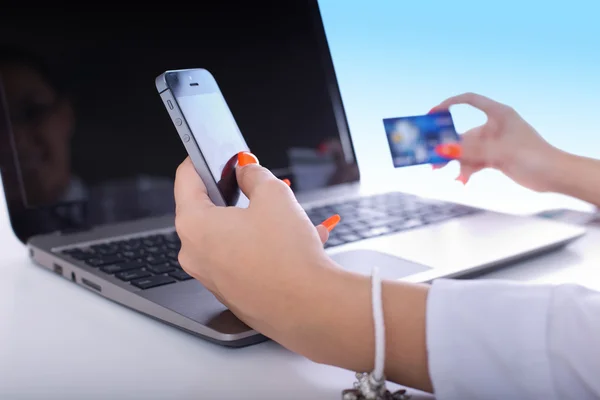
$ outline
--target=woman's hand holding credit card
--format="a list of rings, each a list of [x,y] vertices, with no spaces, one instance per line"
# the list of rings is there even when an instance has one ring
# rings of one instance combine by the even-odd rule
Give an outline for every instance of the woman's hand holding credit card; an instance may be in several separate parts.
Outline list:
[[[551,145],[511,107],[475,93],[465,93],[447,99],[435,107],[426,115],[384,119],[383,121],[395,168],[423,164],[432,164],[434,169],[440,168],[452,160],[458,160],[460,164],[460,175],[455,179],[466,184],[473,174],[485,168],[493,168],[499,170],[519,184],[533,190],[541,192],[552,190],[554,178],[550,172],[556,169],[556,164],[564,162],[565,153]],[[449,108],[460,104],[468,105],[485,113],[487,120],[484,124],[473,128],[460,135],[456,133]]]
[[[460,174],[456,179],[465,185],[473,174],[485,168],[497,169],[519,184],[536,191],[552,191],[552,178],[550,171],[556,170],[555,164],[564,158],[564,153],[551,145],[511,107],[474,93],[465,93],[447,99],[435,107],[426,115],[411,117],[385,119],[384,124],[395,167],[423,164],[432,164],[434,169],[441,168],[449,161],[457,159],[460,163]],[[460,135],[456,133],[449,109],[453,106],[462,104],[471,106],[485,113],[487,120],[484,124],[473,128]],[[401,132],[408,132],[408,143],[402,143],[405,138]],[[419,151],[418,158],[410,156]]]
[[[563,164],[568,157],[566,153],[548,143],[540,134],[511,107],[481,95],[473,93],[465,93],[447,99],[432,109],[433,113],[442,110],[448,110],[455,105],[468,105],[485,113],[487,118],[486,122],[461,134],[460,154],[457,158],[460,163],[460,175],[457,179],[466,183],[474,173],[486,168],[493,168],[499,170],[519,184],[535,191],[543,192],[556,190],[555,185],[557,166]]]

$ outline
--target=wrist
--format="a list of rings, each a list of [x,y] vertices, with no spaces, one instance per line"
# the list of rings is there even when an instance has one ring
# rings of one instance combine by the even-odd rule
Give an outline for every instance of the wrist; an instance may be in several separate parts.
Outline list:
[[[549,164],[544,168],[543,179],[545,183],[546,191],[555,193],[568,194],[568,186],[571,173],[571,166],[573,161],[574,155],[554,147],[546,156]]]
[[[357,372],[370,372],[374,369],[375,353],[375,341],[371,290],[372,286],[371,277],[348,272],[342,269],[331,261],[329,268],[323,269],[321,277],[311,292],[310,298],[306,298],[306,309],[311,310],[298,325],[302,334],[297,341],[299,345],[296,351],[315,362],[335,366]],[[411,284],[394,281],[384,281],[382,287],[382,298],[384,315],[386,356],[385,374],[389,380],[425,391],[431,391],[431,383],[428,372],[425,325],[428,285]]]
[[[600,175],[600,161],[593,159],[575,155],[562,151],[556,158],[556,162],[550,172],[552,191],[558,193],[582,200],[596,206],[600,206],[600,189],[597,184],[598,178]]]
[[[304,304],[303,314],[298,320],[296,325],[297,331],[300,335],[297,339],[298,347],[295,351],[318,363],[332,365],[356,371],[368,371],[373,368],[374,346],[373,321],[371,299],[371,284],[370,277],[352,273],[342,269],[328,258],[328,265],[320,270],[309,290],[303,297]]]

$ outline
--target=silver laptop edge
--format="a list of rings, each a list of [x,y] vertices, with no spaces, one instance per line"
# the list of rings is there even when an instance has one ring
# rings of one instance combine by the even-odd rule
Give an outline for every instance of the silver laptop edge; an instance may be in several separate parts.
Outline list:
[[[487,211],[389,235],[360,241],[329,249],[328,253],[343,267],[358,273],[369,273],[372,266],[377,263],[385,277],[410,282],[428,282],[440,278],[458,277],[506,264],[510,262],[561,247],[585,234],[585,228],[542,219],[508,215]],[[33,237],[28,243],[32,259],[38,264],[92,291],[127,307],[219,344],[230,346],[244,346],[262,341],[266,338],[239,322],[211,295],[195,281],[180,282],[175,286],[178,291],[188,292],[205,303],[195,312],[190,310],[191,304],[168,307],[161,304],[161,293],[167,297],[169,285],[148,290],[140,290],[112,276],[108,276],[82,262],[74,262],[57,253],[61,248],[98,243],[173,231],[173,216],[166,216],[94,228],[90,231],[66,235],[55,234]],[[325,190],[321,197],[315,193],[304,196],[310,201],[302,203],[308,208],[357,197],[359,185],[346,185],[341,188]],[[219,325],[218,318],[225,318],[227,323]],[[443,245],[435,244],[438,239],[444,239]],[[211,311],[206,315],[202,315],[202,309]],[[422,251],[427,246],[434,247],[429,251]],[[207,302],[215,304],[206,308]]]

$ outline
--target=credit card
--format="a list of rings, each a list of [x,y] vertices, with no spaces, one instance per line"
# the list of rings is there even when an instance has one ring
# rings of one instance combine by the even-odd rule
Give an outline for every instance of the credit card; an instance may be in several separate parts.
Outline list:
[[[435,148],[440,144],[460,142],[460,138],[455,129],[450,111],[442,111],[425,115],[394,118],[387,118],[383,121],[394,166],[395,168],[425,164],[440,164],[450,161],[435,152]]]

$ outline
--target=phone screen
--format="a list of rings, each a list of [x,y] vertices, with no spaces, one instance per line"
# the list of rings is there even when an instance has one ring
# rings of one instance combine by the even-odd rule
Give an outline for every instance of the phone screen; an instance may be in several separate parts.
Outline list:
[[[177,97],[177,101],[197,144],[220,191],[227,204],[242,207],[248,207],[249,200],[240,192],[235,175],[235,167],[237,163],[237,154],[242,151],[248,151],[248,148],[234,118],[221,93],[217,91],[208,93],[182,95]]]

